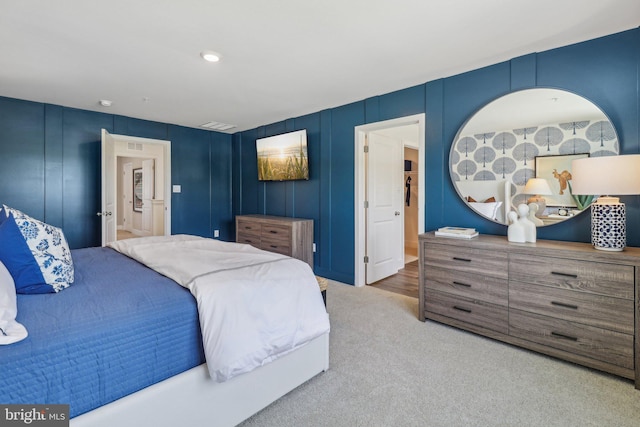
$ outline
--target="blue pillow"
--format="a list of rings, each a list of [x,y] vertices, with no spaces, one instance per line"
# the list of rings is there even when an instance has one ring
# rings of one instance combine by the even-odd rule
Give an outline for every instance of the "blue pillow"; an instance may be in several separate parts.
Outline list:
[[[61,229],[37,220],[16,209],[3,205],[3,209],[13,216],[14,220],[34,258],[40,270],[46,284],[53,288],[53,292],[58,292],[70,286],[74,280],[74,272],[73,263],[69,247],[65,237]]]
[[[0,225],[0,259],[10,273],[14,280],[17,293],[49,293],[54,292],[53,288],[45,283],[44,277],[12,215],[10,215]]]

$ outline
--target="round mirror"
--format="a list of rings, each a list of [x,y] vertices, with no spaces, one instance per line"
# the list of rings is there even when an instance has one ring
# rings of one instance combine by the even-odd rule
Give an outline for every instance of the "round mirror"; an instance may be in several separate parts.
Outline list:
[[[567,91],[544,88],[534,88],[511,93],[489,103],[468,119],[458,132],[451,147],[449,163],[451,178],[458,194],[475,212],[495,222],[507,224],[507,213],[522,203],[536,202],[540,209],[535,213],[540,225],[551,225],[565,220],[581,212],[588,207],[595,196],[575,196],[571,194],[571,160],[590,156],[619,155],[619,145],[617,135],[610,120],[599,108],[587,99]]]

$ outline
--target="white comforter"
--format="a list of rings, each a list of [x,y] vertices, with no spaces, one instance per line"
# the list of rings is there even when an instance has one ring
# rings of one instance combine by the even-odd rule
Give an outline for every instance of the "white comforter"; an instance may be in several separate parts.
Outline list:
[[[329,331],[329,321],[315,277],[310,267],[302,261],[254,248],[249,245],[225,242],[195,236],[178,235],[166,237],[149,237],[116,241],[109,246],[170,278],[191,291],[197,302],[206,360],[211,377],[219,383],[272,361],[317,337]]]

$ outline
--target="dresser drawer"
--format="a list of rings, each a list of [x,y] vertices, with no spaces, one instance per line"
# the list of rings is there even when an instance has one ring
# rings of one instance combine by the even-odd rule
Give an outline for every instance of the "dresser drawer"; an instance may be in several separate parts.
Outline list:
[[[424,262],[425,266],[439,267],[445,269],[450,269],[473,274],[478,274],[505,279],[508,277],[508,257],[507,252],[493,251],[457,246],[453,246],[431,243],[424,243]]]
[[[255,247],[259,248],[261,244],[261,239],[259,234],[257,235],[251,233],[247,233],[243,231],[238,231],[237,233],[236,242],[249,244]]]
[[[292,249],[290,243],[287,241],[275,238],[275,239],[270,236],[263,236],[261,241],[260,248],[269,251],[289,256],[292,254]]]
[[[506,307],[502,307],[476,300],[450,295],[428,289],[425,292],[425,308],[428,318],[428,312],[432,312],[441,315],[469,323],[481,327],[502,333],[508,333],[508,311]]]
[[[511,308],[581,323],[592,326],[617,331],[623,333],[633,334],[634,328],[634,305],[632,300],[628,300],[544,286],[531,285],[512,281],[509,286],[509,307]]]
[[[259,238],[261,234],[262,225],[259,223],[243,220],[237,219],[237,232],[238,236],[242,235],[245,236],[251,236]]]
[[[504,279],[452,270],[448,270],[432,267],[425,270],[425,283],[427,288],[438,291],[471,299],[475,299],[497,305],[508,306],[508,281]]]
[[[634,340],[633,336],[569,321],[528,313],[521,312],[517,310],[511,310],[509,314],[509,334],[523,339],[619,366],[630,369],[634,369],[633,348]]]
[[[262,224],[261,232],[263,237],[272,240],[291,241],[291,228],[286,226],[277,225],[271,224]]]
[[[509,274],[511,279],[523,282],[552,286],[564,289],[569,289],[627,299],[634,299],[634,267],[629,265],[620,265],[547,257],[533,256],[511,255],[509,265]]]

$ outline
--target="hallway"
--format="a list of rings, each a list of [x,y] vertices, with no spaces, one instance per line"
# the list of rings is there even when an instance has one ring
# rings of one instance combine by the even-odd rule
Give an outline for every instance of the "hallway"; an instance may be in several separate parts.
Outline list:
[[[419,269],[418,260],[416,260],[406,264],[404,269],[399,270],[397,274],[391,276],[369,285],[370,286],[411,297],[418,298],[418,281]]]

